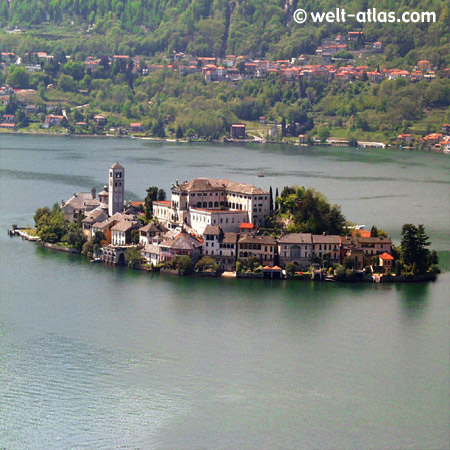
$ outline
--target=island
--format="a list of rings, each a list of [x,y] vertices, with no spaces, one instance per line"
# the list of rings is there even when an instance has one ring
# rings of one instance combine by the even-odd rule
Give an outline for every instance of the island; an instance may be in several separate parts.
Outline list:
[[[296,279],[303,280],[392,282],[397,281],[434,281],[439,273],[437,252],[428,250],[430,243],[424,225],[405,224],[402,228],[402,238],[399,246],[395,246],[387,233],[373,225],[370,231],[346,220],[339,206],[330,204],[324,195],[311,188],[285,186],[280,193],[276,187],[275,197],[271,186],[268,192],[250,184],[222,179],[201,178],[180,182],[176,179],[171,187],[170,200],[164,190],[154,186],[148,187],[144,201],[126,201],[125,196],[125,168],[117,162],[109,167],[108,182],[98,194],[95,186],[88,192],[79,192],[51,208],[45,207],[37,209],[34,217],[35,227],[19,228],[14,224],[9,231],[11,236],[18,235],[52,249],[81,254],[90,258],[91,262],[100,262],[156,272],[164,271],[181,275],[216,276],[230,276],[242,278]]]

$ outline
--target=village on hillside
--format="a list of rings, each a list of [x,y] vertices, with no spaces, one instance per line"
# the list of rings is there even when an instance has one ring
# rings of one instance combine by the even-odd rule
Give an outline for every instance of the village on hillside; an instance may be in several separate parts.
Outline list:
[[[418,61],[413,70],[370,68],[366,65],[356,65],[353,53],[358,52],[362,55],[381,54],[385,49],[382,42],[365,42],[363,31],[349,31],[346,36],[338,34],[334,39],[323,40],[322,45],[317,48],[316,55],[304,55],[288,60],[269,61],[265,59],[257,59],[242,55],[227,55],[223,57],[197,57],[174,51],[170,56],[170,62],[163,64],[153,64],[138,56],[118,55],[97,57],[89,55],[84,61],[84,71],[93,75],[106,65],[126,66],[132,77],[142,77],[161,70],[178,72],[183,75],[200,74],[206,83],[236,83],[247,80],[278,77],[285,82],[303,82],[308,83],[316,81],[327,83],[334,81],[349,83],[359,81],[378,84],[386,80],[404,79],[407,83],[430,82],[438,78],[450,78],[450,67],[440,70],[427,60]],[[38,122],[41,130],[56,129],[73,134],[147,135],[148,130],[143,122],[129,121],[128,125],[118,127],[111,124],[108,117],[101,110],[79,120],[71,118],[64,109],[54,104],[27,103],[32,90],[15,88],[5,85],[0,88],[0,105],[6,107],[11,101],[18,106],[0,117],[0,130],[19,131],[31,122]],[[428,134],[418,135],[407,132],[399,133],[392,143],[399,147],[418,147],[450,153],[450,124],[443,122],[441,128],[429,130]],[[25,67],[29,73],[42,72],[45,65],[56,63],[55,57],[43,51],[35,51],[18,55],[12,52],[1,52],[0,70],[19,65]],[[275,121],[270,123],[263,114],[257,121],[256,132],[247,133],[245,124],[236,123],[226,140],[245,140],[264,143],[268,139],[275,139],[283,133],[282,125]],[[310,139],[304,134],[297,135],[299,144],[342,145],[358,145],[362,147],[385,147],[386,143],[360,140],[353,142],[347,138],[327,136],[323,139]],[[193,132],[183,138],[190,140],[200,138]],[[77,94],[88,95],[88,89],[79,89]],[[167,126],[174,118],[170,115],[164,118]],[[46,89],[56,89],[55,85],[49,85]],[[57,62],[55,70],[62,65]],[[88,105],[81,105],[77,109]]]
[[[170,200],[166,200],[165,192],[155,187],[149,188],[145,202],[125,200],[125,168],[117,162],[109,168],[108,183],[99,194],[94,187],[90,192],[78,192],[52,209],[41,208],[36,211],[35,218],[37,233],[33,239],[29,232],[13,227],[12,232],[35,241],[40,237],[44,246],[71,252],[80,252],[91,257],[92,261],[131,266],[153,271],[170,270],[183,274],[195,272],[211,276],[225,273],[230,276],[276,278],[292,277],[355,281],[359,279],[379,281],[383,279],[390,281],[396,276],[399,282],[409,269],[412,275],[435,276],[437,260],[435,253],[423,253],[422,262],[402,259],[388,236],[375,228],[369,231],[361,227],[352,227],[343,235],[302,233],[283,231],[278,235],[268,232],[267,225],[274,212],[272,189],[268,192],[249,184],[221,179],[198,178],[180,183],[177,179],[172,185]],[[410,233],[424,234],[424,230],[408,225]],[[56,242],[61,239],[66,239],[64,246]]]

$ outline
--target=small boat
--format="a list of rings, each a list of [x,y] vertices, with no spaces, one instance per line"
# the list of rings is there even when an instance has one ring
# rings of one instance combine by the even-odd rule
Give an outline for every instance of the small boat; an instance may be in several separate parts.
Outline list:
[[[92,263],[101,263],[102,261],[102,259],[100,258],[94,258],[89,261]]]
[[[264,173],[261,172],[256,175],[259,177],[264,177],[265,176]]]

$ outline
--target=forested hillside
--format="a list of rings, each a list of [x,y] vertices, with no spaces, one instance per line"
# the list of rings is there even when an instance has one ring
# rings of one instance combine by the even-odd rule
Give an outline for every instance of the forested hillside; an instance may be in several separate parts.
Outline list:
[[[364,28],[365,38],[370,41],[382,40],[385,45],[390,45],[390,58],[403,57],[409,54],[429,52],[437,58],[446,50],[450,41],[450,8],[448,0],[376,0],[350,0],[337,3],[331,0],[202,0],[4,0],[0,3],[0,27],[38,28],[67,25],[74,28],[93,26],[92,35],[99,38],[107,36],[104,40],[72,40],[56,39],[65,51],[73,52],[75,45],[88,52],[93,45],[104,46],[106,50],[115,52],[121,50],[128,54],[151,55],[172,50],[185,51],[197,56],[222,56],[226,54],[288,58],[313,52],[323,38],[347,30],[361,28],[362,24],[353,23],[316,25],[308,23],[299,25],[292,20],[293,13],[298,6],[308,11],[332,11],[340,4],[350,12],[356,12],[375,7],[379,10],[394,11],[435,11],[438,23],[398,24],[365,23]],[[1,45],[8,47],[8,39]],[[53,38],[48,35],[50,44]]]

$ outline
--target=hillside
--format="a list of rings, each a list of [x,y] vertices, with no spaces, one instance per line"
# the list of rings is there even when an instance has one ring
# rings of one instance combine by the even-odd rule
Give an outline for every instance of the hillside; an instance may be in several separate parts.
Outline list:
[[[153,55],[159,52],[183,51],[198,56],[223,56],[227,54],[270,57],[274,59],[296,57],[301,54],[312,54],[323,39],[353,29],[361,29],[363,25],[353,22],[317,25],[309,23],[298,25],[291,17],[298,6],[308,11],[334,11],[339,4],[353,13],[375,7],[379,10],[394,11],[435,11],[438,23],[397,24],[367,23],[363,27],[366,41],[381,40],[388,48],[387,60],[406,57],[412,63],[425,56],[437,65],[450,54],[450,8],[448,2],[441,0],[404,0],[395,2],[391,0],[351,0],[337,3],[330,0],[241,0],[168,0],[163,2],[158,0],[9,0],[0,2],[0,27],[16,27],[32,32],[33,42],[45,47],[46,51],[62,50],[69,54],[82,50],[92,53],[100,48],[111,53]],[[5,50],[22,39],[16,36],[9,39],[2,37],[0,43]],[[89,26],[91,40],[83,39]]]

